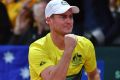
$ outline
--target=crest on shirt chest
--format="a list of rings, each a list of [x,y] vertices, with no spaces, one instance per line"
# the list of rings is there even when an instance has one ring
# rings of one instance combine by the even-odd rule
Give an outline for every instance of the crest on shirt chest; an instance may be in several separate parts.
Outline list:
[[[72,65],[74,66],[78,66],[76,65],[82,64],[82,55],[78,52],[76,52],[72,58]]]

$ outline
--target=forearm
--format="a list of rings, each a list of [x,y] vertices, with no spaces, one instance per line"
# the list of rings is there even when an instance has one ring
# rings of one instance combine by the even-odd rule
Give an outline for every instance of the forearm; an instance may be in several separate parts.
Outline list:
[[[88,80],[100,80],[100,75],[97,69],[93,71],[94,72],[88,73]]]
[[[90,78],[87,80],[100,80],[100,77],[98,73],[94,78]]]
[[[93,80],[100,80],[100,77],[99,73],[97,74],[96,75]]]
[[[55,66],[55,70],[50,72],[53,74],[51,74],[50,79],[51,80],[65,80],[66,78],[67,73],[69,66],[72,55],[72,51],[69,51],[65,50],[63,55],[61,59],[58,64],[58,65]],[[68,56],[68,54],[69,54],[69,55]]]

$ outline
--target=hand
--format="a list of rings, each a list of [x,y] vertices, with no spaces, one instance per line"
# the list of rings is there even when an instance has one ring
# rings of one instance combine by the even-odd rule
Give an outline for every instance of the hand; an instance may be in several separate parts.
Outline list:
[[[67,36],[66,34],[64,38],[65,44],[65,50],[70,50],[71,51],[72,50],[73,51],[77,43],[76,36],[77,35],[71,34],[67,34]]]
[[[15,35],[21,35],[25,33],[28,29],[30,26],[29,27],[30,19],[26,18],[24,17],[26,16],[18,16],[16,20],[16,25],[14,26],[16,26],[13,31]]]

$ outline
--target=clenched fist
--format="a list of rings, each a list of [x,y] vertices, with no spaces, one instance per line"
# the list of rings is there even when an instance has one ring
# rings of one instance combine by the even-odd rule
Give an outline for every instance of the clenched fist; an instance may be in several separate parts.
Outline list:
[[[67,36],[66,34],[64,38],[65,46],[65,50],[68,50],[73,51],[77,43],[77,42],[76,38],[77,40],[76,35],[72,34],[67,34]]]

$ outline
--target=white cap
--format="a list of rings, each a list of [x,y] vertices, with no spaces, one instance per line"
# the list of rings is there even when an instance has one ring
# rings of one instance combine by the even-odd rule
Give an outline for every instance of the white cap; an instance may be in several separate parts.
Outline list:
[[[49,17],[54,14],[60,14],[64,13],[70,9],[71,8],[73,13],[79,13],[80,10],[79,9],[77,6],[70,6],[66,1],[62,0],[51,0],[47,5],[45,9],[45,16],[46,18]]]

